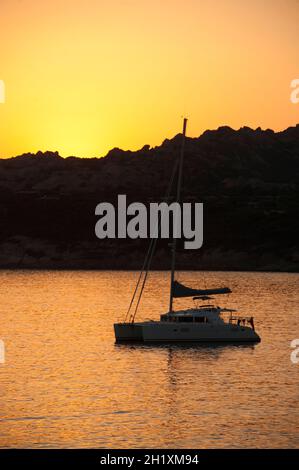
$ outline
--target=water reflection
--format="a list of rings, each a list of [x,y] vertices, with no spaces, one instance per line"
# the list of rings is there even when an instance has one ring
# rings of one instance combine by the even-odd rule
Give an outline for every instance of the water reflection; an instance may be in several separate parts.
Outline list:
[[[126,310],[137,274],[133,272],[7,272],[0,273],[0,308],[2,313],[0,336],[6,343],[6,364],[0,367],[1,394],[0,447],[186,447],[296,447],[299,443],[299,431],[296,413],[298,402],[298,367],[290,362],[290,341],[299,335],[298,306],[298,275],[259,273],[204,273],[208,285],[221,285],[225,282],[233,288],[234,295],[229,298],[229,306],[240,308],[243,315],[254,314],[257,328],[263,340],[258,344],[154,344],[114,344],[113,324]],[[153,276],[143,302],[139,320],[149,317],[156,318],[167,309],[169,281],[167,273],[156,272]],[[200,284],[201,273],[181,273],[186,282]],[[273,305],[280,306],[273,311]]]

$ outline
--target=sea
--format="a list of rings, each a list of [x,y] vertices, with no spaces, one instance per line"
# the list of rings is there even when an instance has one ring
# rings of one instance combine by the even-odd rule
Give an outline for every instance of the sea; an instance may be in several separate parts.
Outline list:
[[[299,273],[216,272],[189,271],[177,273],[177,279],[188,286],[196,288],[231,287],[232,294],[215,297],[212,302],[225,308],[237,309],[241,315],[254,316],[256,330],[261,337],[261,343],[253,345],[166,345],[115,344],[113,323],[125,318],[138,275],[136,271],[0,271],[0,339],[5,353],[0,364],[0,448],[172,448],[294,448],[299,446],[299,355],[296,351],[296,340],[299,348]],[[167,312],[169,299],[169,272],[156,271],[150,274],[136,319],[158,319],[161,313]],[[175,308],[194,306],[192,299],[175,300]]]

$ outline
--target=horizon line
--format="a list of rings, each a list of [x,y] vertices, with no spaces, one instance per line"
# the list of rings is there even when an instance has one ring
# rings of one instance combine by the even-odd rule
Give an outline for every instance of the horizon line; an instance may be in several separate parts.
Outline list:
[[[30,155],[34,156],[40,153],[44,154],[49,153],[57,154],[57,156],[63,159],[71,158],[86,159],[101,159],[107,157],[111,151],[115,150],[119,150],[123,152],[130,152],[132,153],[137,152],[145,148],[145,147],[149,147],[149,150],[157,148],[162,146],[164,142],[174,140],[178,136],[182,135],[181,131],[170,138],[166,138],[158,145],[151,146],[150,144],[145,144],[135,150],[129,149],[124,149],[116,146],[111,148],[105,155],[100,156],[96,156],[87,157],[74,155],[62,156],[57,149],[53,150],[48,149],[44,150],[30,151],[26,151],[20,154],[4,157],[0,156],[0,160],[8,160],[21,157]],[[207,129],[197,136],[186,136],[186,139],[199,139],[207,133],[210,132],[217,132],[220,130],[226,129],[230,130],[234,132],[239,132],[243,130],[249,130],[255,132],[270,132],[274,134],[280,134],[292,129],[299,127],[299,121],[298,123],[287,127],[280,130],[274,130],[271,128],[261,128],[261,125],[255,128],[245,125],[242,126],[237,129],[228,125],[221,125],[216,128],[212,129]]]

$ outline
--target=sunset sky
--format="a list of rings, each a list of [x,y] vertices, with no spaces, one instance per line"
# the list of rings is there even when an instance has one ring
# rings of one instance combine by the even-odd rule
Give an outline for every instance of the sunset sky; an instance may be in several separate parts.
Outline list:
[[[6,102],[0,105],[0,157],[10,157],[24,152],[42,150],[58,150],[62,156],[76,155],[84,157],[103,156],[113,147],[136,150],[145,144],[158,145],[166,138],[170,138],[181,130],[181,115],[189,116],[188,135],[197,137],[206,129],[212,129],[222,125],[238,128],[244,125],[280,130],[299,122],[299,105],[290,103],[291,80],[299,77],[299,0],[33,0],[0,0],[0,80],[4,80],[6,89]]]

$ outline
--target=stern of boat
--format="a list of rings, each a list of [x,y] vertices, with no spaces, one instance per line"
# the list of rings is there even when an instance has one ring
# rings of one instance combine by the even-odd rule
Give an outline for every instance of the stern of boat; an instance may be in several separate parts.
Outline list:
[[[122,342],[138,342],[143,340],[142,329],[142,327],[136,324],[132,323],[127,323],[121,322],[123,323],[115,323],[114,325],[115,339],[117,343]]]

